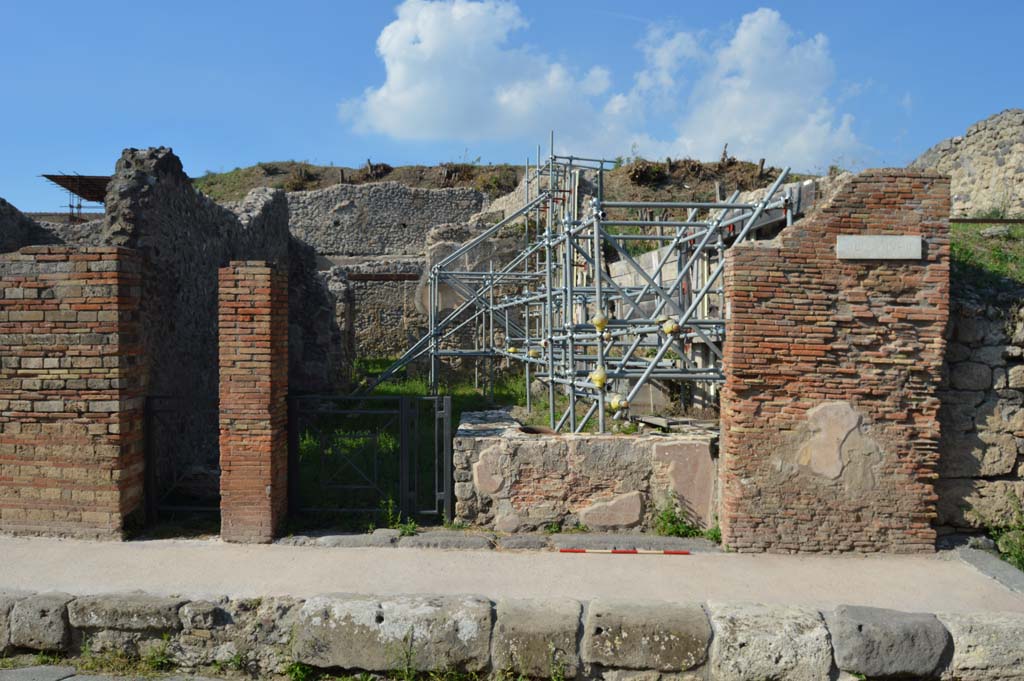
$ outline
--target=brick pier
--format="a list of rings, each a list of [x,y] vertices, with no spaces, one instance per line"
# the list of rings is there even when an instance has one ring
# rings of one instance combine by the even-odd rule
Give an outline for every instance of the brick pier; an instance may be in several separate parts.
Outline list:
[[[85,248],[34,246],[0,256],[0,531],[22,534],[53,534],[92,538],[120,538],[135,513],[141,510],[143,489],[143,353],[139,344],[140,260],[135,252],[121,248]]]
[[[287,507],[287,455],[288,289],[287,274],[264,262],[234,262],[219,271],[219,329],[221,505],[221,537],[227,541],[244,542],[267,542],[273,539],[286,515]]]
[[[949,179],[942,175],[887,169],[866,172],[850,179],[824,208],[787,227],[774,241],[748,242],[728,250],[725,288],[731,311],[723,365],[727,377],[722,391],[721,522],[724,542],[738,551],[933,551],[939,431],[939,388],[945,347],[944,333],[949,311]],[[883,248],[874,259],[840,259],[835,246],[839,235],[875,235],[877,244],[896,244],[889,237],[917,238],[922,246],[921,258],[889,259]]]

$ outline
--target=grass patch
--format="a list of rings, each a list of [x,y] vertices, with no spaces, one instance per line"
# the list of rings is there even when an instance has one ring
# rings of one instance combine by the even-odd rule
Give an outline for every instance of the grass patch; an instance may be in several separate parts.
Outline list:
[[[1024,225],[998,225],[951,222],[951,255],[954,283],[965,283],[978,287],[1004,286],[1008,280],[1016,284],[1024,284]],[[1005,236],[985,236],[982,232],[996,227]]]

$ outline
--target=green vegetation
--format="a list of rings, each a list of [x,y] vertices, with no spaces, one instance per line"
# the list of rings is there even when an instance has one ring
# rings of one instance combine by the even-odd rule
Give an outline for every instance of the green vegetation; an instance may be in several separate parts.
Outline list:
[[[397,506],[393,498],[389,497],[379,503],[386,528],[399,530],[401,536],[412,536],[416,534],[418,530],[418,526],[415,519],[406,517],[403,521],[403,515],[401,511]]]
[[[659,510],[654,519],[656,535],[689,538],[704,538],[717,543],[721,543],[721,532],[718,525],[705,531],[693,523],[689,515],[681,509],[677,498],[673,495]]]
[[[436,166],[407,166],[393,167],[388,164],[369,161],[359,168],[315,165],[306,161],[295,160],[258,163],[253,166],[222,172],[207,171],[204,175],[193,179],[194,186],[208,196],[219,202],[242,200],[251,189],[259,187],[281,188],[287,191],[304,191],[324,188],[338,184],[363,184],[368,182],[391,181],[418,188],[473,187],[493,198],[509,193],[517,185],[522,173],[521,167],[506,164],[482,165],[477,158],[473,162],[447,163]]]
[[[61,654],[56,652],[43,651],[38,653],[34,656],[34,665],[58,665],[64,662],[65,658]]]
[[[952,281],[956,284],[967,284],[979,287],[1004,286],[1008,283],[1024,284],[1024,225],[1002,225],[963,223],[951,221],[951,237]],[[1003,236],[986,236],[982,233],[995,227]]]
[[[1001,557],[1006,561],[1018,569],[1024,571],[1024,503],[1013,492],[1007,492],[1008,501],[1012,508],[1010,520],[1003,522],[995,522],[985,528],[995,542]]]
[[[145,652],[142,657],[141,661],[143,666],[147,669],[154,672],[166,671],[173,667],[173,663],[169,653],[169,634],[164,634],[162,641]]]
[[[290,681],[313,681],[319,678],[319,674],[309,665],[296,661],[291,663],[286,667],[285,672]]]

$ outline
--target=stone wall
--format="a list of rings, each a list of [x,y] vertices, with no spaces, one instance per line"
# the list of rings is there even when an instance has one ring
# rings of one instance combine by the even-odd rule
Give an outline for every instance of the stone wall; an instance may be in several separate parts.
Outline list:
[[[937,524],[941,532],[974,531],[988,525],[998,525],[1012,521],[1016,504],[1024,501],[1024,307],[1024,290],[1008,282],[1003,287],[980,290],[958,287],[953,292],[945,369],[947,380],[942,391],[940,459],[936,490],[939,496]]]
[[[357,356],[362,357],[398,357],[427,332],[427,315],[418,310],[416,298],[419,283],[423,273],[423,261],[417,260],[370,260],[332,268],[330,277],[334,280],[345,280],[349,294],[349,321]]]
[[[750,242],[728,249],[725,288],[730,309],[724,361],[726,380],[722,390],[721,520],[724,543],[738,551],[933,551],[936,496],[933,487],[938,460],[940,382],[949,302],[949,180],[941,175],[899,170],[874,170],[849,178],[832,199],[770,241]],[[837,235],[919,235],[924,256],[919,260],[838,260]],[[890,245],[881,244],[880,258],[888,258]]]
[[[0,253],[13,252],[24,246],[53,243],[56,239],[52,238],[38,223],[22,213],[8,202],[0,198]]]
[[[219,271],[219,392],[221,536],[225,541],[252,542],[269,542],[276,536],[286,517],[288,484],[288,289],[287,272],[258,261],[236,261]]]
[[[467,188],[431,189],[412,188],[392,182],[356,185],[341,184],[318,190],[288,193],[292,233],[313,247],[322,256],[345,256],[422,255],[428,230],[439,224],[465,221],[486,206],[486,196],[481,192]]]
[[[972,125],[963,136],[957,136],[940,142],[911,163],[910,168],[934,170],[951,176],[952,217],[968,217],[990,214],[1007,217],[1024,214],[1024,109],[1009,109]]]
[[[342,336],[352,343],[352,353],[362,357],[386,357],[400,355],[426,331],[425,310],[416,308],[416,282],[413,276],[422,273],[429,232],[439,224],[466,221],[485,207],[488,201],[483,193],[469,188],[428,189],[412,188],[392,182],[357,185],[340,184],[319,190],[287,193],[292,235],[315,251],[317,265],[329,280],[345,289],[346,297],[335,297],[335,318],[347,320],[351,326],[342,328]]]
[[[143,397],[145,386],[144,355],[140,340],[141,260],[136,253],[120,248],[27,247],[16,253],[0,255],[0,530],[7,532],[60,534],[82,537],[119,538],[141,505],[143,494]]]
[[[456,508],[455,515],[461,521],[509,532],[543,529],[551,523],[573,528],[577,523],[594,530],[650,527],[658,509],[677,503],[695,523],[706,528],[714,525],[716,462],[711,441],[693,436],[638,435],[554,435],[523,428],[504,411],[464,413],[453,443]]]
[[[1019,644],[1024,635],[1024,616],[1013,613],[924,614],[846,605],[824,612],[804,607],[722,603],[629,602],[613,600],[491,600],[469,595],[372,596],[329,594],[302,599],[284,597],[198,600],[133,593],[90,596],[0,593],[0,655],[37,650],[88,654],[93,662],[112,652],[122,660],[145,656],[165,658],[178,671],[198,673],[231,667],[253,677],[285,674],[294,663],[333,673],[392,672],[470,673],[481,678],[580,678],[619,681],[632,678],[668,678],[731,681],[741,679],[947,678],[980,681],[1020,679],[1024,655]]]

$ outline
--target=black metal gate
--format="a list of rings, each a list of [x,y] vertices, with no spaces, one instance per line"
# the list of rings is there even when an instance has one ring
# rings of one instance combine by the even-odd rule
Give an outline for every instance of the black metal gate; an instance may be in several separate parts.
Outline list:
[[[289,490],[290,510],[293,516],[350,513],[369,515],[378,511],[390,499],[402,513],[409,517],[435,516],[452,519],[452,473],[451,397],[305,395],[291,397],[289,403]]]

